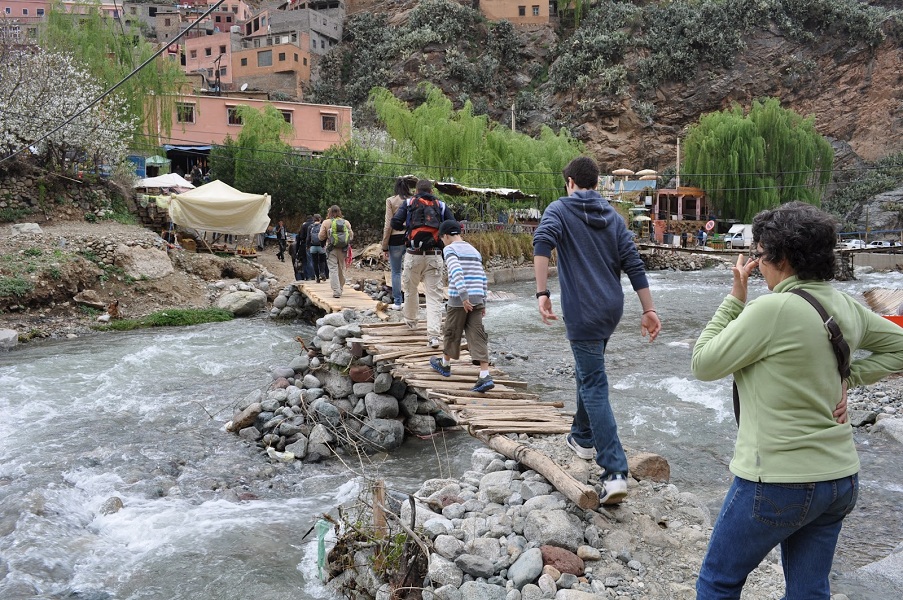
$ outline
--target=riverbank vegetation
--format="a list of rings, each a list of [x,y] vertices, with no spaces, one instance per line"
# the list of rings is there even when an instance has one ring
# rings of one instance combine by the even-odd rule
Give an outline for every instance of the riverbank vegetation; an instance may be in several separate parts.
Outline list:
[[[123,319],[94,327],[100,331],[128,331],[143,328],[198,325],[205,323],[230,321],[234,318],[230,312],[215,308],[207,309],[169,309],[152,313],[146,316],[135,319]]]

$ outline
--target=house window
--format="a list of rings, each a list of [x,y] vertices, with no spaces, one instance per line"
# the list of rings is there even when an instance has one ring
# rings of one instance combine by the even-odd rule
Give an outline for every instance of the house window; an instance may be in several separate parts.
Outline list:
[[[307,57],[303,57],[303,65],[305,65],[305,67],[308,63]]]
[[[28,10],[27,8],[23,8],[22,11],[23,16],[28,16]]]
[[[219,72],[221,76],[223,76],[227,75],[227,67],[220,67]]]
[[[222,16],[218,15],[215,18],[215,22],[220,23],[222,18],[220,17]]]
[[[240,116],[238,115],[236,107],[227,107],[228,121],[228,125],[242,125],[243,123]]]
[[[197,51],[195,50],[191,50],[190,53],[190,58],[192,59],[196,59],[197,57]]]
[[[257,53],[257,66],[260,67],[272,66],[272,50],[265,50]]]
[[[164,21],[164,26],[168,27],[171,26],[171,19],[169,18],[165,18]]]
[[[323,49],[325,48],[325,42],[324,40],[320,40],[320,48]]]
[[[192,103],[176,103],[177,121],[179,123],[195,123],[195,118],[194,113],[195,105]]]
[[[298,59],[299,57],[297,53],[294,53],[294,62],[298,62]]]
[[[246,67],[248,64],[248,60],[245,56],[244,58],[241,58],[241,66]]]
[[[226,23],[232,23],[233,21],[233,19],[231,15],[230,16],[226,16]]]
[[[9,7],[5,7],[5,11],[4,9],[5,14],[10,15],[11,13],[11,8]]]
[[[286,59],[286,53],[282,52],[281,51],[278,55],[278,59],[280,62],[284,62]]]
[[[45,15],[45,9],[41,8],[39,8],[35,11],[37,12],[37,16],[42,17]]]
[[[208,47],[209,48],[205,48],[205,56],[212,56],[212,48]]]
[[[538,5],[533,5],[532,8],[532,15],[535,16],[540,16],[539,7]]]
[[[219,48],[220,54],[225,54],[226,52],[226,47],[225,45],[221,45]]]
[[[148,16],[151,17],[155,17],[157,13],[157,8],[155,7],[148,7]]]
[[[292,111],[284,110],[283,110],[279,112],[281,112],[284,119],[287,123],[292,123]]]
[[[518,16],[523,17],[526,15],[526,6],[518,6]]]
[[[130,14],[132,15],[136,15],[137,13],[137,8],[133,6],[131,7],[130,8]],[[38,9],[41,10],[43,9]],[[39,14],[41,14],[40,12]]]
[[[331,115],[323,114],[321,116],[322,126],[322,130],[327,131],[337,131],[337,115]]]

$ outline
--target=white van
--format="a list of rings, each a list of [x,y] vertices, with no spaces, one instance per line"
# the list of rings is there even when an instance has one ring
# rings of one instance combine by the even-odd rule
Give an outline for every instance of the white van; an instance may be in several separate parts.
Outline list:
[[[747,248],[751,246],[753,238],[752,229],[752,224],[733,224],[730,228],[727,234],[725,234],[725,248]]]

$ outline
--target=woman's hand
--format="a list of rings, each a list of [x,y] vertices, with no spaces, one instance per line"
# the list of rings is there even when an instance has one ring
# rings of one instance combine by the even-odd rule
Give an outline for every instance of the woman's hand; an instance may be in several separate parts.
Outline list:
[[[748,287],[748,279],[750,275],[758,266],[758,259],[747,257],[743,254],[739,254],[737,260],[736,265],[732,268],[733,276],[733,285],[730,294],[745,304],[747,299]]]

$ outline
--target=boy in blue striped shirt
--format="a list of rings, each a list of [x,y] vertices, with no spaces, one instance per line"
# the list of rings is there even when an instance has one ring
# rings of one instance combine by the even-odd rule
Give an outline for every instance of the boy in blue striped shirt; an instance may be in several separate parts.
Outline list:
[[[444,245],[443,255],[446,262],[449,283],[444,335],[443,357],[433,357],[430,361],[431,367],[445,377],[451,376],[450,360],[459,358],[462,334],[466,335],[470,354],[474,363],[480,366],[479,377],[472,391],[483,393],[493,389],[494,383],[489,373],[488,352],[488,338],[483,323],[488,285],[480,254],[473,246],[462,239],[460,224],[453,219],[441,222],[439,229],[439,238]]]

